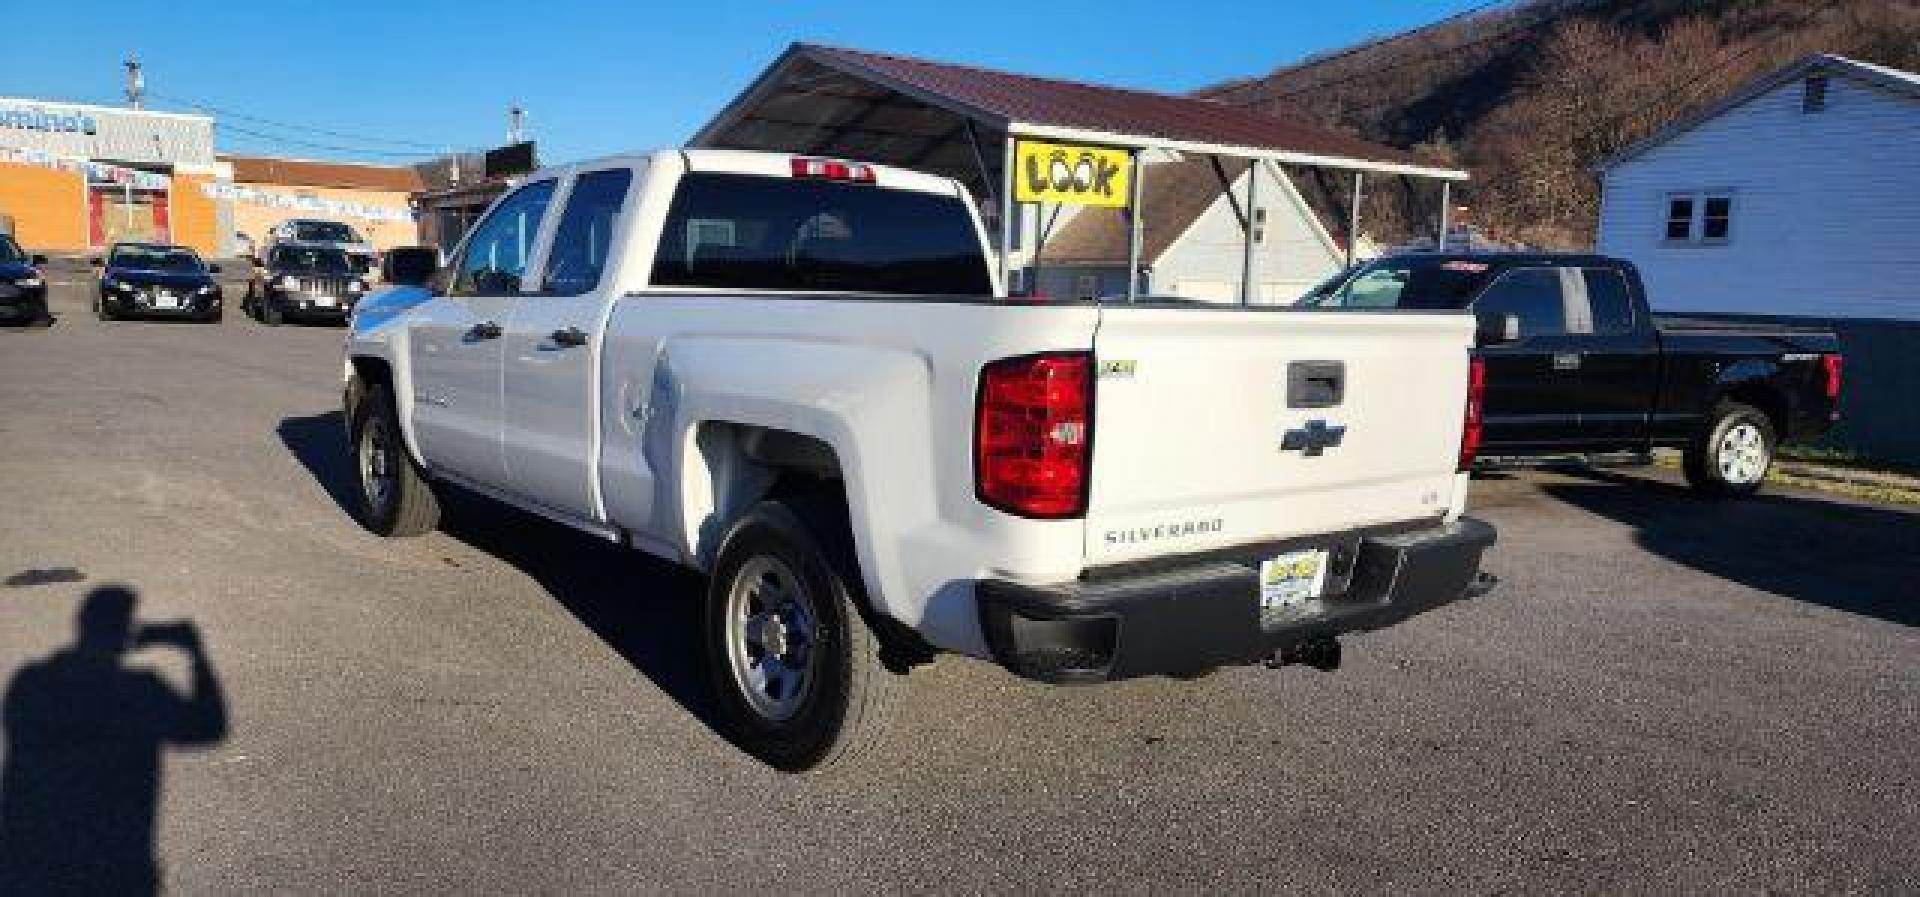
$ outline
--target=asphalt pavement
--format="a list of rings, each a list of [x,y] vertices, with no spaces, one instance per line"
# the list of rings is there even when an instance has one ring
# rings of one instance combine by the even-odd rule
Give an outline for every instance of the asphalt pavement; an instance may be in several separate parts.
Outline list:
[[[351,487],[339,412],[340,329],[261,326],[230,311],[224,324],[94,321],[81,274],[59,274],[51,330],[0,332],[0,678],[6,685],[4,777],[0,777],[0,892],[37,891],[102,871],[123,890],[152,879],[177,892],[1005,891],[1882,891],[1920,890],[1920,514],[1785,489],[1734,504],[1696,500],[1659,472],[1515,475],[1476,482],[1475,506],[1502,534],[1486,565],[1504,580],[1495,594],[1349,641],[1342,671],[1236,669],[1196,681],[1150,680],[1087,688],[1044,688],[967,659],[947,658],[912,674],[910,703],[886,748],[865,767],[804,778],[769,772],[714,734],[692,650],[696,578],[517,512],[461,500],[443,533],[390,542],[365,534],[340,507]],[[117,643],[126,625],[140,636],[133,652],[73,649]]]

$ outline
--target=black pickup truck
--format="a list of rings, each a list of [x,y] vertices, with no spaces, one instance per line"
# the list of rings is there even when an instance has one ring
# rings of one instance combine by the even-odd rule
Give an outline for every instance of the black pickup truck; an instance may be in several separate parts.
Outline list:
[[[1837,339],[1830,331],[1697,320],[1651,313],[1638,270],[1628,261],[1595,255],[1484,253],[1403,255],[1385,258],[1349,270],[1309,292],[1300,305],[1325,308],[1471,308],[1479,322],[1476,354],[1484,381],[1484,412],[1480,458],[1490,465],[1517,458],[1649,457],[1655,447],[1683,448],[1687,480],[1702,491],[1730,495],[1750,494],[1763,481],[1779,441],[1820,435],[1836,420],[1843,366]]]

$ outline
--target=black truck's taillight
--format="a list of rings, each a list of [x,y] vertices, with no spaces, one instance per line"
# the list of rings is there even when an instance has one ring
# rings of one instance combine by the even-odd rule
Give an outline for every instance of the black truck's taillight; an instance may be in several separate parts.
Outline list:
[[[1468,386],[1457,470],[1464,471],[1471,469],[1483,442],[1484,420],[1484,400],[1486,381],[1485,361],[1476,357],[1470,359]]]
[[[989,506],[1024,517],[1046,519],[1081,517],[1086,512],[1089,478],[1094,366],[1089,352],[1059,352],[1004,359],[984,365],[980,376],[974,442],[974,460],[977,497]]]

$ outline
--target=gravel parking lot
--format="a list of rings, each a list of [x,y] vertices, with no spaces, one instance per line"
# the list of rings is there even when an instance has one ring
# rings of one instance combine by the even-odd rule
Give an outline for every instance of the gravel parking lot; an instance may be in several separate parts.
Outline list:
[[[461,501],[444,532],[405,542],[369,537],[340,508],[351,488],[338,409],[339,329],[259,326],[231,309],[224,325],[94,321],[86,286],[58,287],[53,329],[0,335],[0,678],[9,683],[0,844],[0,891],[44,889],[64,862],[94,863],[124,886],[155,862],[164,885],[182,891],[1036,890],[1914,891],[1920,874],[1920,513],[1780,490],[1737,505],[1696,501],[1659,473],[1513,475],[1476,484],[1476,511],[1502,530],[1488,567],[1505,580],[1495,595],[1349,642],[1343,671],[1237,669],[1207,678],[1062,690],[1026,684],[983,664],[947,658],[913,675],[913,704],[878,762],[852,773],[788,778],[757,766],[713,734],[691,650],[695,578],[518,513]],[[198,701],[159,692],[136,670],[156,670],[182,696],[196,675],[182,628],[162,628],[129,656],[72,651],[82,602],[115,585],[133,592],[138,623],[190,622],[205,655]],[[86,632],[112,631],[111,598],[94,598]]]

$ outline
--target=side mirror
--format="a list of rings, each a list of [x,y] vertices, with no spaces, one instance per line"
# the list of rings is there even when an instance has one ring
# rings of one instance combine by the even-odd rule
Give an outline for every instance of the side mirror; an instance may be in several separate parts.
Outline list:
[[[103,267],[104,263],[103,259],[99,257],[94,257],[89,259],[89,265],[92,267]]]
[[[30,259],[30,263],[35,266],[43,266],[48,264],[48,257],[43,254],[33,254]]]
[[[252,267],[263,268],[265,265],[261,258],[256,255],[250,255],[245,257]]]
[[[381,259],[381,280],[386,283],[420,287],[426,287],[440,268],[439,252],[435,246],[408,246],[389,249]]]
[[[211,274],[218,274],[223,270],[219,264],[210,264],[207,271]]]
[[[1511,343],[1519,340],[1521,336],[1520,320],[1516,314],[1506,313],[1479,316],[1476,336],[1476,340],[1479,345],[1485,346]]]

